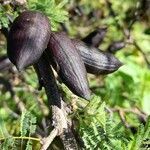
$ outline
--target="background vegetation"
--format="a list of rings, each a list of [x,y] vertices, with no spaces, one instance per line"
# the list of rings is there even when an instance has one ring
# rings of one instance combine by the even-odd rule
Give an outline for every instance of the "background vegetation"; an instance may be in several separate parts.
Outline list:
[[[11,23],[17,15],[25,9],[36,10],[40,10],[48,16],[51,22],[53,31],[65,31],[72,37],[81,39],[99,27],[107,27],[107,32],[102,44],[98,47],[106,52],[110,44],[122,40],[126,46],[119,51],[115,51],[116,57],[122,61],[124,65],[117,71],[109,75],[102,75],[96,76],[89,74],[88,76],[90,85],[93,95],[90,102],[77,97],[71,93],[65,85],[59,85],[61,91],[63,91],[66,102],[73,109],[69,116],[72,118],[75,131],[76,138],[79,145],[82,149],[96,150],[100,149],[115,150],[147,150],[150,146],[150,120],[148,116],[150,112],[150,64],[149,60],[150,56],[150,4],[148,0],[120,0],[116,1],[110,0],[70,0],[72,1],[65,0],[61,1],[55,0],[29,0],[22,5],[17,1],[0,1],[0,58],[6,54],[6,32],[9,28]],[[9,149],[16,150],[24,149],[28,150],[33,149],[37,150],[41,148],[40,138],[48,136],[52,128],[50,118],[51,112],[49,108],[44,90],[38,91],[38,81],[33,68],[28,68],[25,72],[18,73],[15,67],[0,70],[0,148],[5,150]],[[56,138],[51,145],[51,149],[62,149],[62,143]]]

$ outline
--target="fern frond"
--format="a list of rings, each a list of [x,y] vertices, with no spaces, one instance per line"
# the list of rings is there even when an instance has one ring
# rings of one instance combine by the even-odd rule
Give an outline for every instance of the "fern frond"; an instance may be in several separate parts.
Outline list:
[[[27,116],[29,116],[28,112],[22,112],[20,124],[20,130],[22,138],[24,135],[25,137],[29,128],[29,117]]]
[[[141,124],[138,128],[138,130],[136,134],[133,138],[128,145],[128,150],[137,150],[142,149],[143,146],[144,148],[148,146],[150,146],[150,116],[149,116],[146,123],[145,128],[143,124]]]
[[[50,21],[52,28],[52,30],[57,30],[57,28],[60,22],[61,23],[62,23],[68,20],[68,12],[63,8],[68,2],[68,0],[65,0],[61,1],[57,4],[55,0],[29,0],[28,3],[28,9],[33,10],[37,10],[42,12],[46,14],[44,15],[47,15]]]
[[[7,137],[1,146],[1,150],[10,150],[11,149],[12,150],[16,150],[16,144],[14,139],[12,138],[14,137],[8,137],[8,139]]]

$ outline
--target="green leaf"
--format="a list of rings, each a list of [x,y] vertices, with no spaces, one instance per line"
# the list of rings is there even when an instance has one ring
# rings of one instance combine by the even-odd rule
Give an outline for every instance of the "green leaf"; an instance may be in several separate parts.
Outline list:
[[[67,19],[68,21],[68,12],[64,9],[66,8],[62,8],[68,3],[68,0],[66,0],[60,1],[57,5],[55,0],[43,0],[45,1],[40,0],[34,1],[36,0],[30,0],[28,4],[28,8],[31,10],[37,10],[42,12],[46,14],[44,15],[47,15],[50,21],[52,28],[53,32],[55,30],[57,30],[59,23],[64,23]]]

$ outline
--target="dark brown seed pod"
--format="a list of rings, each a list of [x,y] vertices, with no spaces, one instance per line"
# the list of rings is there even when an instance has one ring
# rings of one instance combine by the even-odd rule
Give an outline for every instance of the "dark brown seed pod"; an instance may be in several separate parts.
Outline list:
[[[36,11],[25,11],[16,18],[13,23],[10,29],[8,37],[7,46],[7,52],[8,56],[12,63],[16,66],[18,70],[21,70],[28,66],[33,64],[38,61],[43,52],[47,47],[50,37],[50,28],[49,21],[47,17],[41,13]]]
[[[111,73],[117,70],[118,70],[119,67],[122,66],[122,63],[113,55],[109,53],[105,52],[103,52],[94,47],[90,46],[88,46],[83,42],[78,40],[74,40],[74,38],[72,41],[80,53],[86,67],[88,73],[97,74],[106,74]]]
[[[86,70],[83,62],[80,56],[75,47],[71,41],[67,36],[65,33],[52,33],[48,47],[48,49],[47,53],[51,55],[53,59],[53,61],[57,64],[55,68],[63,82],[69,87],[71,91],[77,95],[86,99],[90,99],[90,92],[88,84]]]
[[[83,37],[82,41],[91,46],[98,47],[101,43],[103,40],[105,36],[107,31],[107,27],[102,27],[104,28],[99,28],[95,30],[88,35],[84,38]]]
[[[114,53],[121,49],[125,47],[125,42],[123,41],[114,41],[114,42],[109,45],[111,46],[109,46],[107,51],[112,52],[110,53]]]

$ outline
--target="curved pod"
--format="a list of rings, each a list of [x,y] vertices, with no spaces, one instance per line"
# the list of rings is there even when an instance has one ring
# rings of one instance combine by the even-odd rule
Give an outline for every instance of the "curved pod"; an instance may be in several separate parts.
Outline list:
[[[96,48],[91,46],[87,46],[84,42],[77,40],[72,39],[72,41],[75,46],[80,53],[86,67],[88,73],[97,74],[106,74],[111,73],[119,69],[122,65],[122,63],[113,55],[109,53],[100,51],[100,50]]]
[[[75,47],[71,41],[67,36],[65,33],[52,33],[48,47],[48,53],[50,53],[53,59],[53,60],[57,65],[57,69],[54,67],[58,73],[58,74],[64,83],[69,87],[71,91],[77,95],[86,99],[90,99],[90,92],[88,84],[86,70],[83,62],[80,56]]]
[[[47,17],[41,13],[36,11],[25,11],[16,18],[13,23],[10,29],[7,42],[7,52],[8,56],[12,63],[16,66],[18,70],[21,70],[28,66],[33,64],[38,61],[43,52],[47,47],[49,41],[50,35],[50,26],[49,21]]]

